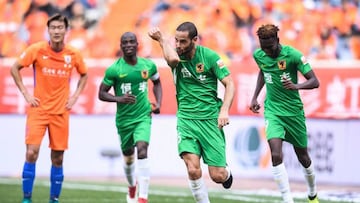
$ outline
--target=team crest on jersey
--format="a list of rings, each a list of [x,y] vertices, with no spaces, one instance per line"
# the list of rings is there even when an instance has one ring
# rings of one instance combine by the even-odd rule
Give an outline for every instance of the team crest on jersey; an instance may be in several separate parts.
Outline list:
[[[147,79],[149,74],[148,70],[142,70],[141,73],[142,78]]]
[[[71,62],[71,56],[69,55],[64,55],[64,60],[66,64],[70,64]]]
[[[196,72],[199,73],[205,72],[204,71],[204,64],[202,63],[198,63],[196,66]]]
[[[278,61],[278,68],[281,70],[285,70],[286,68],[286,61],[285,60],[282,60]]]

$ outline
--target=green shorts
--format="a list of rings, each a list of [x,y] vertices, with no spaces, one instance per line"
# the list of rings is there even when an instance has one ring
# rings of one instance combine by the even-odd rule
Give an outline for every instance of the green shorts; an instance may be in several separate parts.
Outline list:
[[[308,140],[307,137],[307,131],[305,122],[305,118],[304,113],[296,116],[280,116],[272,114],[265,114],[266,136],[268,140],[274,138],[279,138],[284,140],[292,144],[293,146],[301,148],[306,148]]]
[[[177,120],[178,146],[178,152],[181,157],[181,153],[187,152],[198,155],[203,158],[204,163],[210,166],[225,167],[226,165],[226,159],[225,138],[223,130],[217,127],[218,123],[217,119],[200,120],[179,118]]]
[[[138,122],[134,123],[131,123],[127,125],[117,125],[117,129],[120,141],[122,151],[124,151],[134,147],[138,141],[143,141],[149,143],[150,139],[151,129],[151,117],[149,116],[144,118]]]

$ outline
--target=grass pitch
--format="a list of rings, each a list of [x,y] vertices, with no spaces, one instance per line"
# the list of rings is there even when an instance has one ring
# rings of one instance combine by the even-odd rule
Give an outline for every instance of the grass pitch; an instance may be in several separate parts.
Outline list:
[[[60,203],[126,203],[127,186],[123,184],[110,183],[106,182],[69,181],[66,180],[63,184],[63,187],[60,199]],[[209,188],[210,201],[213,203],[280,203],[281,199],[276,192],[272,193],[261,191],[251,191],[227,190],[220,188],[215,189]],[[174,187],[153,185],[150,186],[149,203],[193,203],[195,202],[188,188],[180,187]],[[20,203],[22,198],[21,180],[12,178],[0,178],[0,203]],[[36,179],[33,194],[33,203],[47,203],[49,196],[49,181],[47,180]],[[334,203],[357,202],[355,201],[343,201],[323,200],[319,194],[321,203]],[[296,198],[295,203],[306,203],[307,199]],[[307,197],[305,193],[303,197]]]

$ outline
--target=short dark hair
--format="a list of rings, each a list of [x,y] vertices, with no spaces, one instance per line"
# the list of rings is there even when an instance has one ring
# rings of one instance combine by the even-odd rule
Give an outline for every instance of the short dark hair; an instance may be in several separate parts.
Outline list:
[[[69,22],[66,16],[59,13],[57,13],[55,14],[50,17],[49,18],[47,22],[47,27],[49,27],[50,23],[53,21],[63,21],[65,25],[66,28],[68,28],[69,24]]]
[[[189,35],[189,38],[192,39],[197,36],[198,36],[198,32],[196,26],[191,22],[185,22],[181,23],[177,28],[176,31],[188,31]]]
[[[257,33],[258,37],[261,39],[278,38],[278,34],[277,34],[279,30],[278,26],[271,24],[265,24],[267,25],[263,25],[258,28]]]

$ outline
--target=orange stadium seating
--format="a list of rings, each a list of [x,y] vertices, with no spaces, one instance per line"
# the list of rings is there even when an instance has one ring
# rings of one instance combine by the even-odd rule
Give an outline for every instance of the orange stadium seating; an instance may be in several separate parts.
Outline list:
[[[141,3],[133,0],[122,0],[104,1],[86,0],[88,5],[105,8],[101,16],[96,19],[97,23],[89,29],[82,27],[80,21],[70,20],[74,24],[68,34],[67,41],[81,49],[85,56],[91,58],[116,57],[119,53],[119,39],[121,34],[126,31],[136,32],[140,43],[139,54],[145,57],[162,57],[159,47],[147,35],[147,31],[153,26],[158,26],[172,37],[176,26],[183,21],[192,21],[198,26],[200,37],[200,43],[214,49],[225,57],[239,59],[250,58],[253,50],[257,47],[256,30],[259,25],[266,23],[276,23],[281,29],[280,35],[281,43],[295,46],[306,55],[314,59],[360,59],[360,51],[359,46],[360,42],[359,31],[360,24],[359,3],[350,0],[334,6],[331,1],[314,1],[292,0],[279,2],[270,0],[263,0],[261,4],[256,1],[237,0],[221,1],[186,0],[142,0]],[[61,10],[65,9],[74,0],[58,0],[54,1],[46,0],[0,0],[0,57],[16,57],[26,45],[47,38],[45,24],[48,14],[37,10],[28,12],[31,3],[37,3],[41,5],[49,4]],[[24,19],[23,17],[26,12],[30,13]],[[80,25],[74,26],[77,21]],[[313,2],[309,7],[309,2]]]

